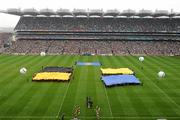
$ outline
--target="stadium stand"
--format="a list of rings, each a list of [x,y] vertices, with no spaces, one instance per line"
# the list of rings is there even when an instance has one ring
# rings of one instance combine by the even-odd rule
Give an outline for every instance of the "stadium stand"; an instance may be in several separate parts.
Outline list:
[[[19,21],[17,27],[16,25],[15,30],[22,31],[31,31],[29,30],[36,31],[41,31],[39,30],[46,31],[58,31],[65,32],[69,31],[76,32],[74,31],[81,32],[168,32],[177,31],[178,29],[179,23],[179,19],[173,18],[175,19],[163,18],[165,19],[158,18],[154,19],[148,18],[122,18],[118,19],[110,18],[83,18],[79,17],[75,18],[66,17],[62,18],[58,17],[21,17],[20,21]]]
[[[42,51],[46,51],[49,54],[82,54],[86,52],[87,53],[100,54],[104,54],[129,55],[129,54],[136,55],[180,55],[180,42],[178,41],[124,41],[121,40],[117,41],[99,41],[95,40],[91,41],[85,40],[84,41],[80,40],[66,40],[64,41],[58,40],[18,40],[14,42],[13,41],[11,47],[6,49],[5,49],[4,53],[12,54],[13,53],[19,53],[34,54],[38,54]]]
[[[180,35],[179,31],[180,19],[178,18],[118,18],[96,17],[37,17],[27,17],[21,16],[19,21],[15,28],[15,35],[16,41],[12,42],[10,47],[5,49],[3,53],[11,54],[38,54],[43,51],[49,54],[84,54],[88,53],[92,54],[113,55],[164,55],[180,55]]]
[[[7,45],[8,40],[11,36],[13,34],[9,33],[0,33],[0,48],[3,48],[6,43]]]

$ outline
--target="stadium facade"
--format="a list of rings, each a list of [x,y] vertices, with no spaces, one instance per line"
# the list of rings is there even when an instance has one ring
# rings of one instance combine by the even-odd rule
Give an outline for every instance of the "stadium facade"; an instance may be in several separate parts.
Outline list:
[[[102,9],[93,10],[75,9],[71,11],[67,9],[60,9],[56,11],[49,9],[43,9],[38,11],[35,9],[26,9],[22,10],[18,9],[9,9],[1,12],[5,13],[10,14],[21,16],[19,21],[15,28],[14,38],[14,42],[11,43],[10,48],[5,49],[5,53],[13,53],[34,54],[38,54],[43,51],[49,54],[82,54],[86,53],[91,54],[120,54],[127,55],[132,54],[163,55],[180,55],[180,20],[178,17],[180,14],[173,12],[169,13],[168,11],[164,10],[158,10],[154,13],[148,10],[142,10],[137,13],[133,10],[129,9],[122,12],[120,12],[117,10],[108,10],[104,13]]]

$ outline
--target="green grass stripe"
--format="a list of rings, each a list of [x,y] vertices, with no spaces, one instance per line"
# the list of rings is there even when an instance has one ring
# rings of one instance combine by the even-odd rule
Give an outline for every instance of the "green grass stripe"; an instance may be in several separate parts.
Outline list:
[[[21,76],[22,78],[20,82],[24,84],[22,84],[20,85],[16,83],[12,84],[14,86],[15,84],[16,89],[12,91],[12,93],[10,94],[13,94],[9,96],[13,96],[12,95],[15,97],[13,99],[12,97],[13,101],[14,99],[18,99],[19,98],[15,95],[17,94],[21,97],[20,95],[24,95],[21,93],[25,91],[29,88],[30,85],[31,87],[31,84],[28,84],[26,78],[23,78],[23,76]],[[33,61],[30,62],[32,63],[28,65],[30,66],[34,64],[34,62],[35,62],[39,59],[35,59],[37,60],[33,62]],[[18,101],[16,102],[20,103],[20,101]],[[7,100],[11,100],[12,99],[7,99]],[[33,92],[35,92],[34,90]],[[8,101],[7,103],[9,103]]]
[[[98,104],[101,108],[100,116],[101,116],[103,120],[117,119],[126,120],[153,120],[159,118],[165,118],[169,120],[179,120],[180,118],[180,79],[180,75],[178,71],[180,71],[180,57],[156,56],[145,56],[145,60],[141,63],[138,59],[138,56],[87,56],[65,55],[50,55],[42,57],[38,55],[19,56],[9,55],[0,55],[0,119],[16,120],[23,119],[36,119],[40,120],[49,119],[56,120],[57,114],[65,113],[65,119],[72,119],[72,111],[75,105],[80,105],[81,109],[80,119],[96,120],[95,107]],[[100,79],[101,75],[100,67],[106,68],[109,67],[127,67],[134,70],[138,79],[145,84],[142,86],[118,86],[109,88],[105,88],[103,83]],[[43,66],[74,66],[74,79],[69,82],[31,82],[32,76],[37,72],[41,70]],[[99,67],[89,66],[77,66],[73,64],[77,61],[82,61],[87,62],[100,61],[103,65]],[[86,106],[86,99],[87,95],[91,97],[93,101],[93,109],[88,109]],[[161,70],[165,71],[166,77],[160,81],[156,73]],[[25,67],[29,70],[26,75],[22,75],[18,72],[21,67]],[[110,108],[112,112],[112,116],[110,112]],[[142,65],[144,69],[141,69]]]
[[[162,100],[158,101],[157,100],[155,101],[159,104],[156,104],[160,107],[158,108],[162,107],[158,105],[163,105],[163,107],[167,108],[169,109],[161,109],[161,110],[164,114],[168,114],[173,113],[178,114],[178,109],[175,108],[178,107],[177,105],[165,92],[160,88],[152,81],[147,77],[148,75],[144,75],[143,71],[141,74],[143,74],[145,78],[148,78],[147,79],[149,83],[147,83],[153,85],[150,87],[155,87],[152,89],[156,89],[156,93],[157,92],[162,95],[158,95],[163,97],[163,99],[160,97],[158,98]],[[132,59],[128,59],[131,60],[133,63],[133,59],[131,58]],[[173,104],[173,108],[172,106]],[[164,104],[163,103],[164,101]]]

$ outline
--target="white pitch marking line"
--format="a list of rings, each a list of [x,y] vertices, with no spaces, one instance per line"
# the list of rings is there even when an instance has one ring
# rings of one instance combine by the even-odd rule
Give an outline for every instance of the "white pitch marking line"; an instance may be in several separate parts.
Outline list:
[[[110,113],[113,119],[113,117],[112,112],[109,100],[105,86],[103,85],[105,92],[108,102],[108,106],[109,106]],[[97,56],[96,55],[96,57],[97,57]]]
[[[170,117],[171,116],[167,117],[153,116],[124,116],[120,117],[122,116],[116,117],[112,117],[108,116],[110,117],[99,117],[102,118],[108,119],[106,118],[111,119],[113,119],[118,118],[116,119],[120,118],[124,118],[133,119],[138,119],[136,118],[140,119],[151,118],[157,119],[161,119],[174,118],[180,118],[180,117],[173,116],[175,117],[172,116]],[[85,118],[89,119],[96,118],[95,116],[86,116],[88,117],[84,116],[80,116],[79,118]],[[67,118],[73,118],[70,116],[64,116]]]
[[[156,119],[160,118],[158,119],[174,118],[180,118],[180,117],[176,116],[167,116],[165,117],[161,116],[163,117],[157,116],[126,116],[112,117],[108,116],[110,117],[106,116],[108,117],[100,117],[103,118],[107,118],[111,119],[118,118],[116,119],[120,118],[124,118],[135,119],[139,118],[137,119],[151,118],[158,118]],[[56,118],[56,116],[0,116],[0,118],[17,118],[21,119],[36,118],[48,118],[46,119],[51,118]],[[94,116],[80,116],[80,118],[88,118],[86,119],[90,118],[89,119],[93,118],[97,118]],[[72,116],[64,116],[67,118],[72,118]]]
[[[147,79],[148,78],[148,80],[152,82],[153,85],[154,83],[154,86],[160,90],[168,99],[180,109],[180,106],[172,99],[159,87],[153,82],[147,77],[146,77],[143,73],[143,77],[144,75]]]
[[[160,88],[153,82],[152,82],[164,95],[173,103],[180,109],[180,106],[172,99]],[[149,80],[149,79],[148,78],[148,80]]]
[[[180,106],[172,99],[160,88],[152,81],[146,76],[145,76],[144,72],[143,75],[143,76],[147,78],[153,85],[154,83],[154,86],[160,90],[168,99],[180,109]],[[141,71],[138,69],[137,70],[140,72],[143,72]],[[137,68],[134,64],[133,66]]]
[[[63,97],[63,101],[62,101],[58,112],[56,116],[57,117],[58,117],[62,108],[62,106],[64,102],[65,98],[67,95],[68,90],[70,85],[70,80],[67,88],[66,91],[66,92]]]
[[[109,107],[110,113],[113,119],[113,117],[112,112],[110,104],[109,99],[107,95],[107,92],[105,86],[103,84],[104,90],[105,88],[105,93],[108,101],[108,105]]]

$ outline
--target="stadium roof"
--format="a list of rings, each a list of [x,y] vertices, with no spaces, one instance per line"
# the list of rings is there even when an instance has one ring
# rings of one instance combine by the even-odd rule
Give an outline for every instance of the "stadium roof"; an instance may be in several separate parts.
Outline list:
[[[22,11],[23,15],[30,15],[35,16],[40,14],[36,9],[32,8],[28,9],[25,9]]]
[[[134,10],[130,9],[124,10],[121,12],[116,9],[112,9],[105,11],[102,10],[104,9],[75,9],[72,11],[71,11],[68,9],[62,9],[62,8],[55,11],[52,11],[54,10],[48,8],[39,10],[33,9],[35,8],[30,8],[22,10],[21,9],[13,8],[9,8],[11,9],[4,10],[0,10],[0,13],[4,13],[9,14],[21,16],[27,15],[36,16],[40,15],[49,16],[53,15],[64,16],[70,15],[71,16],[88,16],[86,17],[93,16],[100,16],[98,17],[110,16],[115,17],[120,16],[124,16],[128,17],[135,16],[144,17],[148,16],[155,17],[160,17],[164,16],[169,17],[173,17],[180,16],[180,13],[172,12],[172,11],[170,12],[166,10],[157,10],[154,12],[153,12],[150,10],[145,10],[143,9],[137,12]]]
[[[9,8],[11,9],[6,9],[8,10],[2,12],[15,15],[17,15],[21,16],[22,14],[22,13],[21,9],[13,8]]]
[[[89,16],[103,16],[103,10],[101,9],[90,9],[89,12]]]
[[[88,16],[88,15],[85,9],[74,9],[72,12],[73,15],[76,16]]]
[[[41,9],[39,12],[40,15],[50,16],[51,15],[56,15],[56,11],[55,13],[52,9],[45,8],[47,9]]]
[[[152,15],[155,17],[168,16],[169,16],[169,12],[166,10],[156,10],[154,14]]]
[[[116,9],[111,9],[113,10],[108,10],[102,15],[105,16],[111,16],[115,17],[119,15],[120,12]]]
[[[141,17],[152,16],[153,14],[154,13],[150,10],[145,10],[143,9],[139,11],[136,15]]]
[[[68,9],[64,9],[60,8],[62,9],[58,9],[56,12],[57,15],[62,16],[68,15],[73,16],[73,13]]]
[[[135,10],[127,9],[129,10],[123,10],[123,12],[119,15],[121,16],[125,16],[130,17],[131,16],[135,16],[136,14]]]

